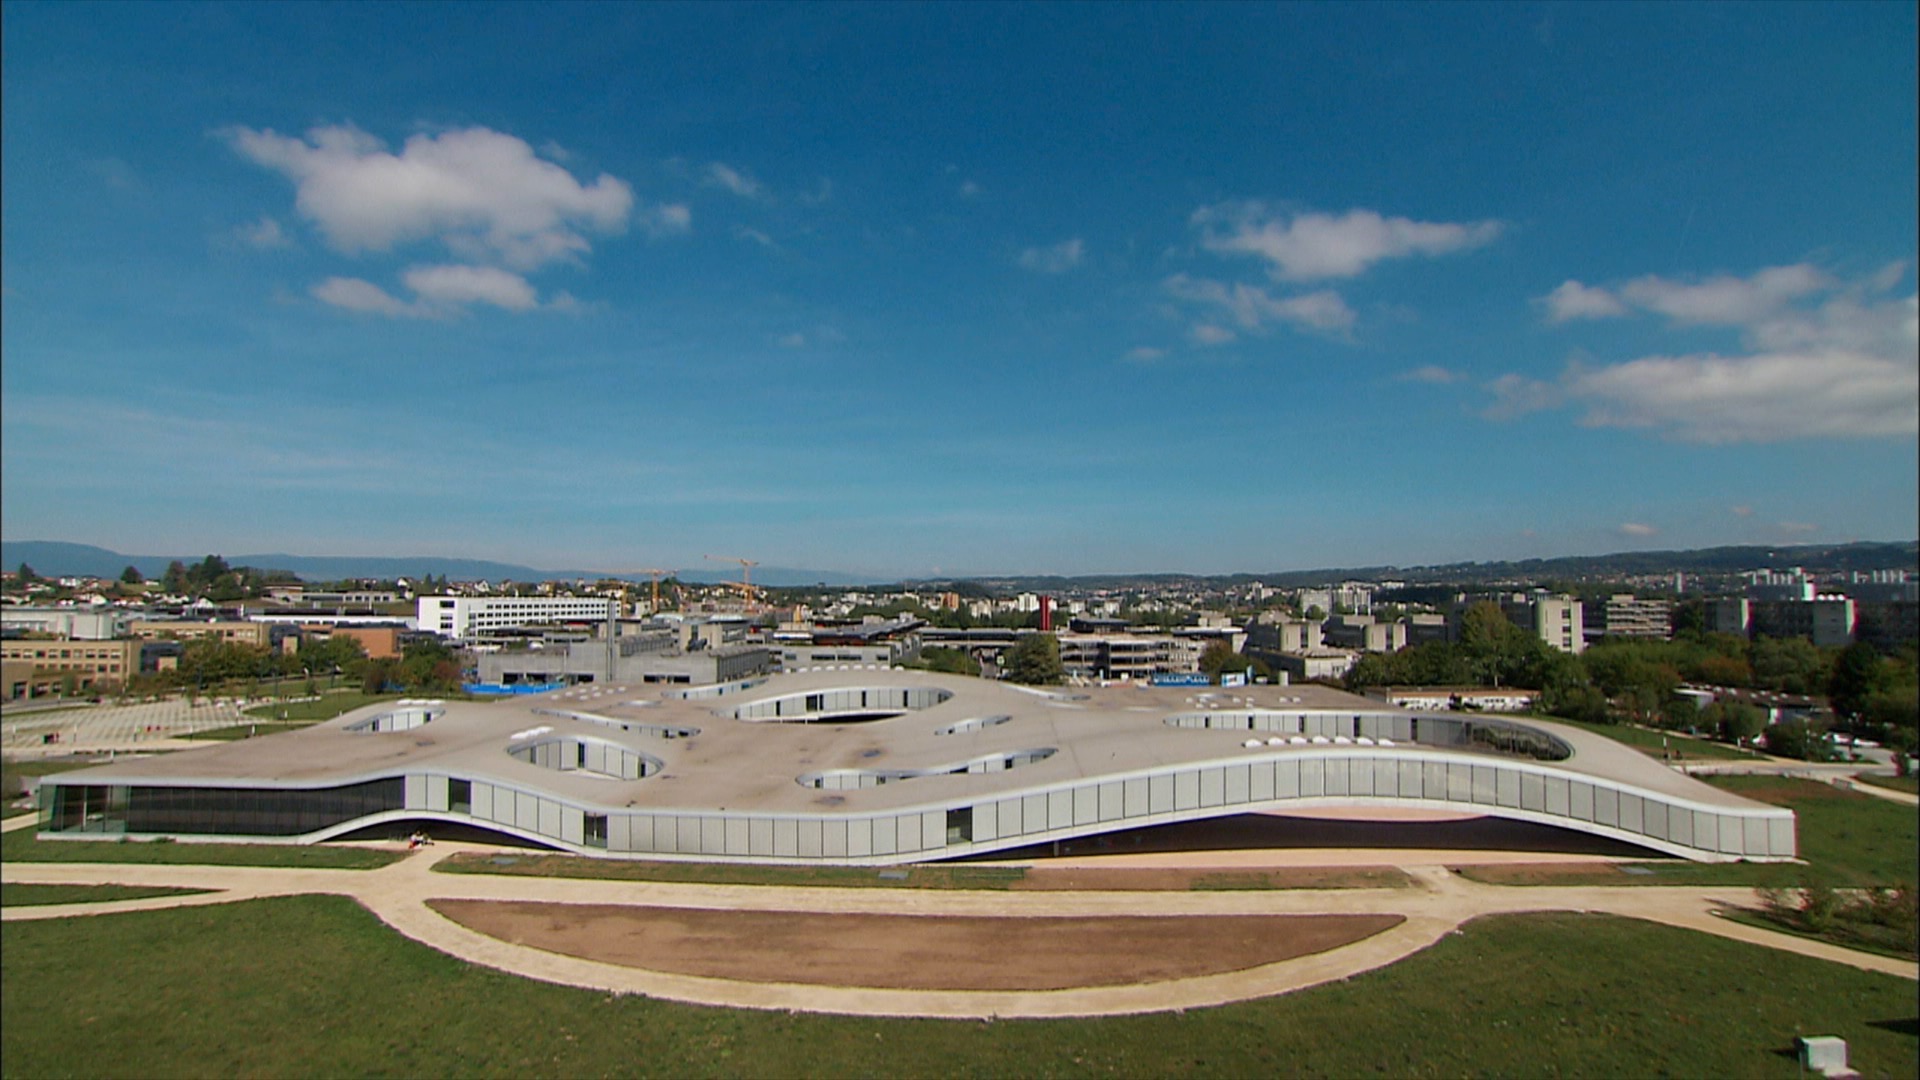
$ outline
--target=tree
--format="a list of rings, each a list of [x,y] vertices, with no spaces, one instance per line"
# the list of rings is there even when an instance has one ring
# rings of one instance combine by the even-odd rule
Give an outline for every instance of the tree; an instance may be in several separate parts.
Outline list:
[[[188,591],[189,587],[188,573],[184,563],[179,560],[172,560],[163,576],[162,583],[164,590],[169,594],[177,595],[184,594]]]
[[[1872,646],[1864,642],[1856,642],[1842,651],[1836,659],[1828,683],[1828,695],[1831,706],[1837,717],[1850,725],[1857,723],[1863,718],[1871,698],[1885,683],[1882,658]]]
[[[190,572],[191,581],[203,587],[212,585],[229,572],[231,568],[224,558],[214,554],[210,554]]]
[[[121,574],[119,579],[122,583],[130,585],[139,585],[144,583],[145,579],[136,566],[128,565]]]
[[[1773,725],[1766,732],[1767,751],[1777,756],[1794,758],[1811,761],[1823,761],[1827,759],[1827,746],[1824,734],[1803,719],[1792,718]]]
[[[1809,640],[1800,637],[1778,639],[1762,637],[1752,642],[1751,657],[1755,684],[1765,688],[1795,694],[1816,694],[1822,692],[1831,664]]]
[[[966,650],[940,647],[928,647],[922,649],[918,662],[913,665],[931,671],[972,676],[980,675],[980,664]]]
[[[1204,650],[1199,662],[1200,667],[1217,685],[1223,673],[1251,672],[1255,680],[1264,677],[1270,680],[1272,676],[1271,669],[1263,662],[1234,651],[1227,641],[1214,641]]]
[[[1004,667],[1007,680],[1030,685],[1054,685],[1064,681],[1064,669],[1060,657],[1058,638],[1049,633],[1034,633],[1023,636],[1014,647],[1007,652]]]
[[[1744,746],[1766,729],[1766,715],[1764,711],[1754,706],[1731,702],[1716,701],[1701,712],[1701,722],[1727,741]]]
[[[17,576],[19,583],[23,585],[32,583],[39,580],[38,576],[32,568],[28,564],[23,561],[19,566]]]

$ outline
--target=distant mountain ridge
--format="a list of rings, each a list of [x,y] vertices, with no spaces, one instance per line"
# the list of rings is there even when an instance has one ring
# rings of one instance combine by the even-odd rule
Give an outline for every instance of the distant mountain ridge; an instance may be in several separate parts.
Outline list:
[[[598,570],[545,570],[518,564],[440,556],[312,556],[281,553],[239,554],[215,552],[232,565],[291,572],[306,580],[327,581],[354,578],[415,578],[430,574],[459,580],[538,581],[614,576]],[[54,541],[0,541],[0,565],[13,570],[24,562],[43,576],[116,577],[130,564],[150,578],[162,576],[172,560],[191,564],[206,558],[207,552],[189,555],[128,555],[91,545]],[[853,576],[831,572],[757,565],[753,575],[754,583],[777,587],[820,584],[843,586],[866,583]],[[710,566],[673,571],[681,581],[704,583],[738,579],[738,570],[718,562]],[[644,581],[647,575],[625,574],[628,579]]]
[[[1742,545],[1686,550],[1622,552],[1604,555],[1407,567],[1383,566],[1208,575],[1172,573],[1078,575],[976,575],[961,579],[912,579],[900,583],[928,588],[959,580],[1011,590],[1127,588],[1184,582],[1245,583],[1257,580],[1276,588],[1321,585],[1347,580],[1398,580],[1427,583],[1613,579],[1656,574],[1721,575],[1765,567],[1803,566],[1821,573],[1894,569],[1920,570],[1920,541],[1777,546]],[[319,556],[217,553],[230,564],[291,572],[307,580],[415,577],[433,573],[459,580],[518,581],[559,580],[615,576],[599,570],[544,570],[517,564],[439,556]],[[208,554],[151,556],[122,554],[91,545],[52,541],[0,541],[0,564],[11,570],[24,561],[42,575],[116,577],[130,564],[149,577],[159,577],[174,559],[191,564]],[[772,587],[815,586],[847,587],[882,583],[842,573],[756,565],[753,582]],[[673,572],[681,580],[698,584],[738,579],[738,570],[717,563]],[[644,581],[647,575],[625,574],[629,580]]]

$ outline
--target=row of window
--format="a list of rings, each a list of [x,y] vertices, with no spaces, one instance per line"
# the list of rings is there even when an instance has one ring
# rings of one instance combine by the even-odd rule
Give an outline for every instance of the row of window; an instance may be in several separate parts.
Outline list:
[[[323,789],[202,788],[107,785],[53,785],[48,831],[79,832],[287,836],[306,834],[368,815],[405,808],[404,779],[392,778]]]

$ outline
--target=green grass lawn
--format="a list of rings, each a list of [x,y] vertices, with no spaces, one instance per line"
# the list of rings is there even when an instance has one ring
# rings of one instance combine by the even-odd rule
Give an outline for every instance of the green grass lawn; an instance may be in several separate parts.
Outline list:
[[[354,709],[380,701],[396,700],[407,695],[397,694],[367,694],[357,691],[338,691],[324,694],[315,700],[257,705],[244,710],[244,714],[264,719],[281,719],[316,722],[332,719]]]
[[[1920,796],[1920,777],[1908,776],[1903,777],[1871,774],[1859,774],[1854,777],[1855,781],[1873,786]]]
[[[1685,735],[1622,724],[1595,724],[1548,716],[1540,716],[1536,718],[1598,734],[1657,758],[1662,757],[1663,747],[1670,749],[1674,760],[1756,760],[1763,756],[1731,745]]]
[[[1597,876],[1592,871],[1541,866],[1487,866],[1462,868],[1463,877],[1495,884],[1580,885],[1584,884],[1739,885],[1790,887],[1801,883],[1812,872],[1837,887],[1913,884],[1920,879],[1920,819],[1910,807],[1810,780],[1764,775],[1701,776],[1707,783],[1758,801],[1788,807],[1796,813],[1800,854],[1808,866],[1773,863],[1699,863],[1668,859],[1632,865],[1643,874],[1616,870]]]
[[[999,1023],[838,1017],[698,1007],[554,986],[466,964],[403,938],[346,898],[310,896],[153,912],[5,924],[6,961],[0,984],[0,1076],[846,1076],[850,1075],[1035,1076],[1690,1076],[1799,1077],[1789,1049],[1796,1034],[1836,1034],[1848,1040],[1852,1064],[1868,1076],[1912,1076],[1920,1053],[1912,982],[1722,939],[1608,916],[1532,915],[1477,921],[1423,953],[1381,970],[1288,996],[1175,1014]]]
[[[254,844],[39,840],[31,828],[6,833],[0,840],[0,862],[30,862],[168,864],[228,865],[307,868],[375,869],[405,857],[403,852],[330,845],[280,845]]]
[[[203,889],[135,886],[4,883],[0,885],[0,906],[30,906],[81,903],[95,903],[163,896],[191,895],[212,891]]]
[[[187,734],[181,737],[189,740],[234,741],[314,726],[322,721],[290,721],[284,722],[277,720],[264,720]]]
[[[22,789],[21,778],[44,776],[105,763],[113,759],[103,755],[95,758],[65,759],[61,758],[49,759],[16,760],[10,758],[0,761],[0,791],[7,793],[7,803],[0,817],[9,818],[36,811],[32,808],[17,808],[12,805],[12,793]]]

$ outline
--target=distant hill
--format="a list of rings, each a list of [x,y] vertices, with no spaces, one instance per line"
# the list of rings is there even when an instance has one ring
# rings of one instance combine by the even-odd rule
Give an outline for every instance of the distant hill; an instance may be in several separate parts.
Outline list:
[[[1120,590],[1174,586],[1183,582],[1219,584],[1260,582],[1273,587],[1298,587],[1334,584],[1344,580],[1374,581],[1399,580],[1421,584],[1604,580],[1676,573],[1717,576],[1762,568],[1803,567],[1814,573],[1903,569],[1920,572],[1920,541],[1777,546],[1726,546],[1703,549],[1633,552],[1514,561],[1453,563],[1427,566],[1376,566],[1211,575],[1152,573],[1073,576],[1035,575],[977,576],[967,580],[1001,591],[1044,591],[1071,588]],[[945,584],[935,579],[917,582],[922,585]]]
[[[232,565],[286,571],[307,580],[326,581],[353,578],[414,578],[430,574],[460,580],[531,581],[602,577],[604,570],[540,569],[517,564],[439,556],[310,556],[281,553],[245,554],[214,552]],[[0,565],[12,570],[24,562],[43,576],[116,577],[130,564],[149,577],[160,577],[173,560],[191,564],[204,559],[208,552],[170,555],[129,555],[90,545],[53,541],[7,541],[0,541]],[[754,582],[771,586],[827,585],[838,586],[862,584],[860,579],[832,572],[768,566],[754,568]],[[707,583],[738,579],[738,572],[719,562],[708,566],[675,572],[682,581]],[[646,580],[646,575],[624,575],[637,580]]]
[[[1257,580],[1274,587],[1300,587],[1356,580],[1395,579],[1417,584],[1614,580],[1634,576],[1670,574],[1723,575],[1764,567],[1801,566],[1818,573],[1920,568],[1920,543],[1905,541],[1783,546],[1728,546],[1693,550],[1624,552],[1604,555],[1411,567],[1380,566],[1212,575],[1152,573],[1075,576],[1025,575],[978,576],[957,584],[970,594],[987,589],[1003,592],[1164,587],[1185,582],[1216,585]],[[309,580],[446,576],[455,580],[522,581],[559,580],[608,576],[600,570],[543,569],[491,561],[434,556],[314,556],[214,552],[231,564],[287,571]],[[160,577],[172,560],[195,563],[209,553],[178,555],[126,555],[90,545],[51,541],[0,541],[0,565],[12,570],[24,561],[42,575],[117,577],[129,563],[149,577]],[[875,583],[838,572],[756,565],[752,581],[769,587],[848,587]],[[673,572],[681,580],[697,584],[739,579],[739,568],[716,562]],[[906,582],[917,587],[954,584],[937,578]],[[645,581],[646,575],[627,575],[630,580]]]

